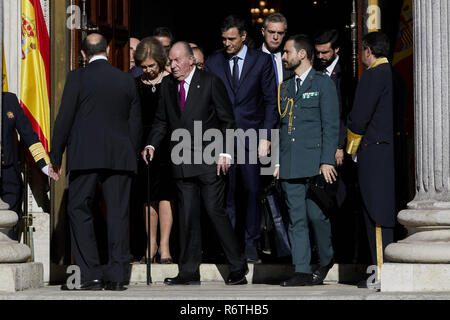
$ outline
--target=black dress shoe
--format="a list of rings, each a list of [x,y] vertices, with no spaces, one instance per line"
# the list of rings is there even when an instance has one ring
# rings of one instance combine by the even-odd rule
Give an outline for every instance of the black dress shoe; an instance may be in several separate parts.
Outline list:
[[[178,275],[179,276],[177,276],[173,278],[166,278],[163,282],[167,285],[200,285],[200,277],[198,276],[190,277],[186,277]]]
[[[312,276],[311,274],[301,273],[296,272],[293,277],[287,280],[281,282],[280,285],[284,287],[297,286],[311,286],[312,284]]]
[[[122,291],[127,290],[127,289],[124,282],[107,282],[105,286],[105,290],[114,291]]]
[[[246,266],[242,269],[238,271],[236,271],[230,272],[230,273],[225,282],[227,286],[228,285],[243,285],[248,283],[246,277],[247,273],[248,275],[249,270],[247,265],[244,265]]]
[[[312,275],[312,284],[315,285],[322,285],[330,269],[333,267],[334,263],[334,259],[332,259],[332,260],[328,265],[319,267]]]
[[[83,283],[78,287],[73,288],[69,288],[66,283],[60,287],[61,290],[66,291],[86,291],[90,290],[93,291],[98,291],[103,290],[105,285],[104,284],[103,280],[90,280],[92,281],[87,281]]]

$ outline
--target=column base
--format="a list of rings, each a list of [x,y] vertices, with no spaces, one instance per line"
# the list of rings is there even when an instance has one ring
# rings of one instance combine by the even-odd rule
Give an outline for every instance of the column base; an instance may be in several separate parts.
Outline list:
[[[396,263],[386,263],[382,265],[381,284],[381,292],[437,292],[450,291],[450,264],[418,264]]]
[[[450,262],[450,209],[409,209],[401,211],[398,215],[398,221],[407,228],[409,237],[396,243],[390,244],[385,250],[385,257],[387,261],[398,263],[446,264]]]
[[[22,263],[27,262],[31,255],[31,251],[29,247],[16,241],[11,240],[6,236],[2,233],[0,233],[0,263]]]
[[[385,250],[385,257],[387,261],[398,263],[411,263],[434,264],[450,264],[450,242],[414,242],[406,240],[391,244]]]
[[[29,289],[35,289],[43,287],[43,267],[42,263],[23,263],[21,264],[0,264],[0,291],[7,292],[12,292],[23,291]]]

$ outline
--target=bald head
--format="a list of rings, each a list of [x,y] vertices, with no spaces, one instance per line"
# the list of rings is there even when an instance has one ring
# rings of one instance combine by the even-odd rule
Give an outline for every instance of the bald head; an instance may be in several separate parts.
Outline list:
[[[173,49],[177,51],[179,51],[187,56],[187,57],[194,56],[193,50],[189,44],[188,42],[182,41],[178,41],[180,42],[176,42],[172,47],[170,51]]]
[[[177,42],[171,47],[169,54],[169,61],[171,70],[173,75],[176,79],[180,81],[185,79],[190,73],[194,67],[194,56],[191,48],[187,42]]]
[[[96,55],[102,55],[106,56],[107,54],[107,45],[108,47],[107,41],[103,35],[96,33],[92,33],[87,36],[83,41],[82,46],[82,51],[88,60],[89,59]]]

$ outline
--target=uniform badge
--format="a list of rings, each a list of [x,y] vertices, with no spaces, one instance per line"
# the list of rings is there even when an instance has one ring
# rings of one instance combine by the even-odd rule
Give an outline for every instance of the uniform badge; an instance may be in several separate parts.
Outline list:
[[[309,99],[313,97],[317,97],[319,96],[319,92],[307,92],[309,93],[304,93],[302,96],[303,99]]]
[[[7,117],[10,119],[14,119],[14,115],[13,112],[9,111],[7,113]]]

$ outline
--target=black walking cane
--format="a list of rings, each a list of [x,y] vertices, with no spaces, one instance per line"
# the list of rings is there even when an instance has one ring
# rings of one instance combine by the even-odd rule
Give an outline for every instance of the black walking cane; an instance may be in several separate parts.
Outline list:
[[[147,150],[146,154],[147,166],[147,199],[148,208],[147,225],[148,230],[147,235],[147,237],[148,255],[146,260],[147,264],[147,285],[150,285],[152,283],[151,274],[151,256],[150,258],[151,252],[151,211],[150,200],[151,202],[150,193],[150,153],[148,149]]]

